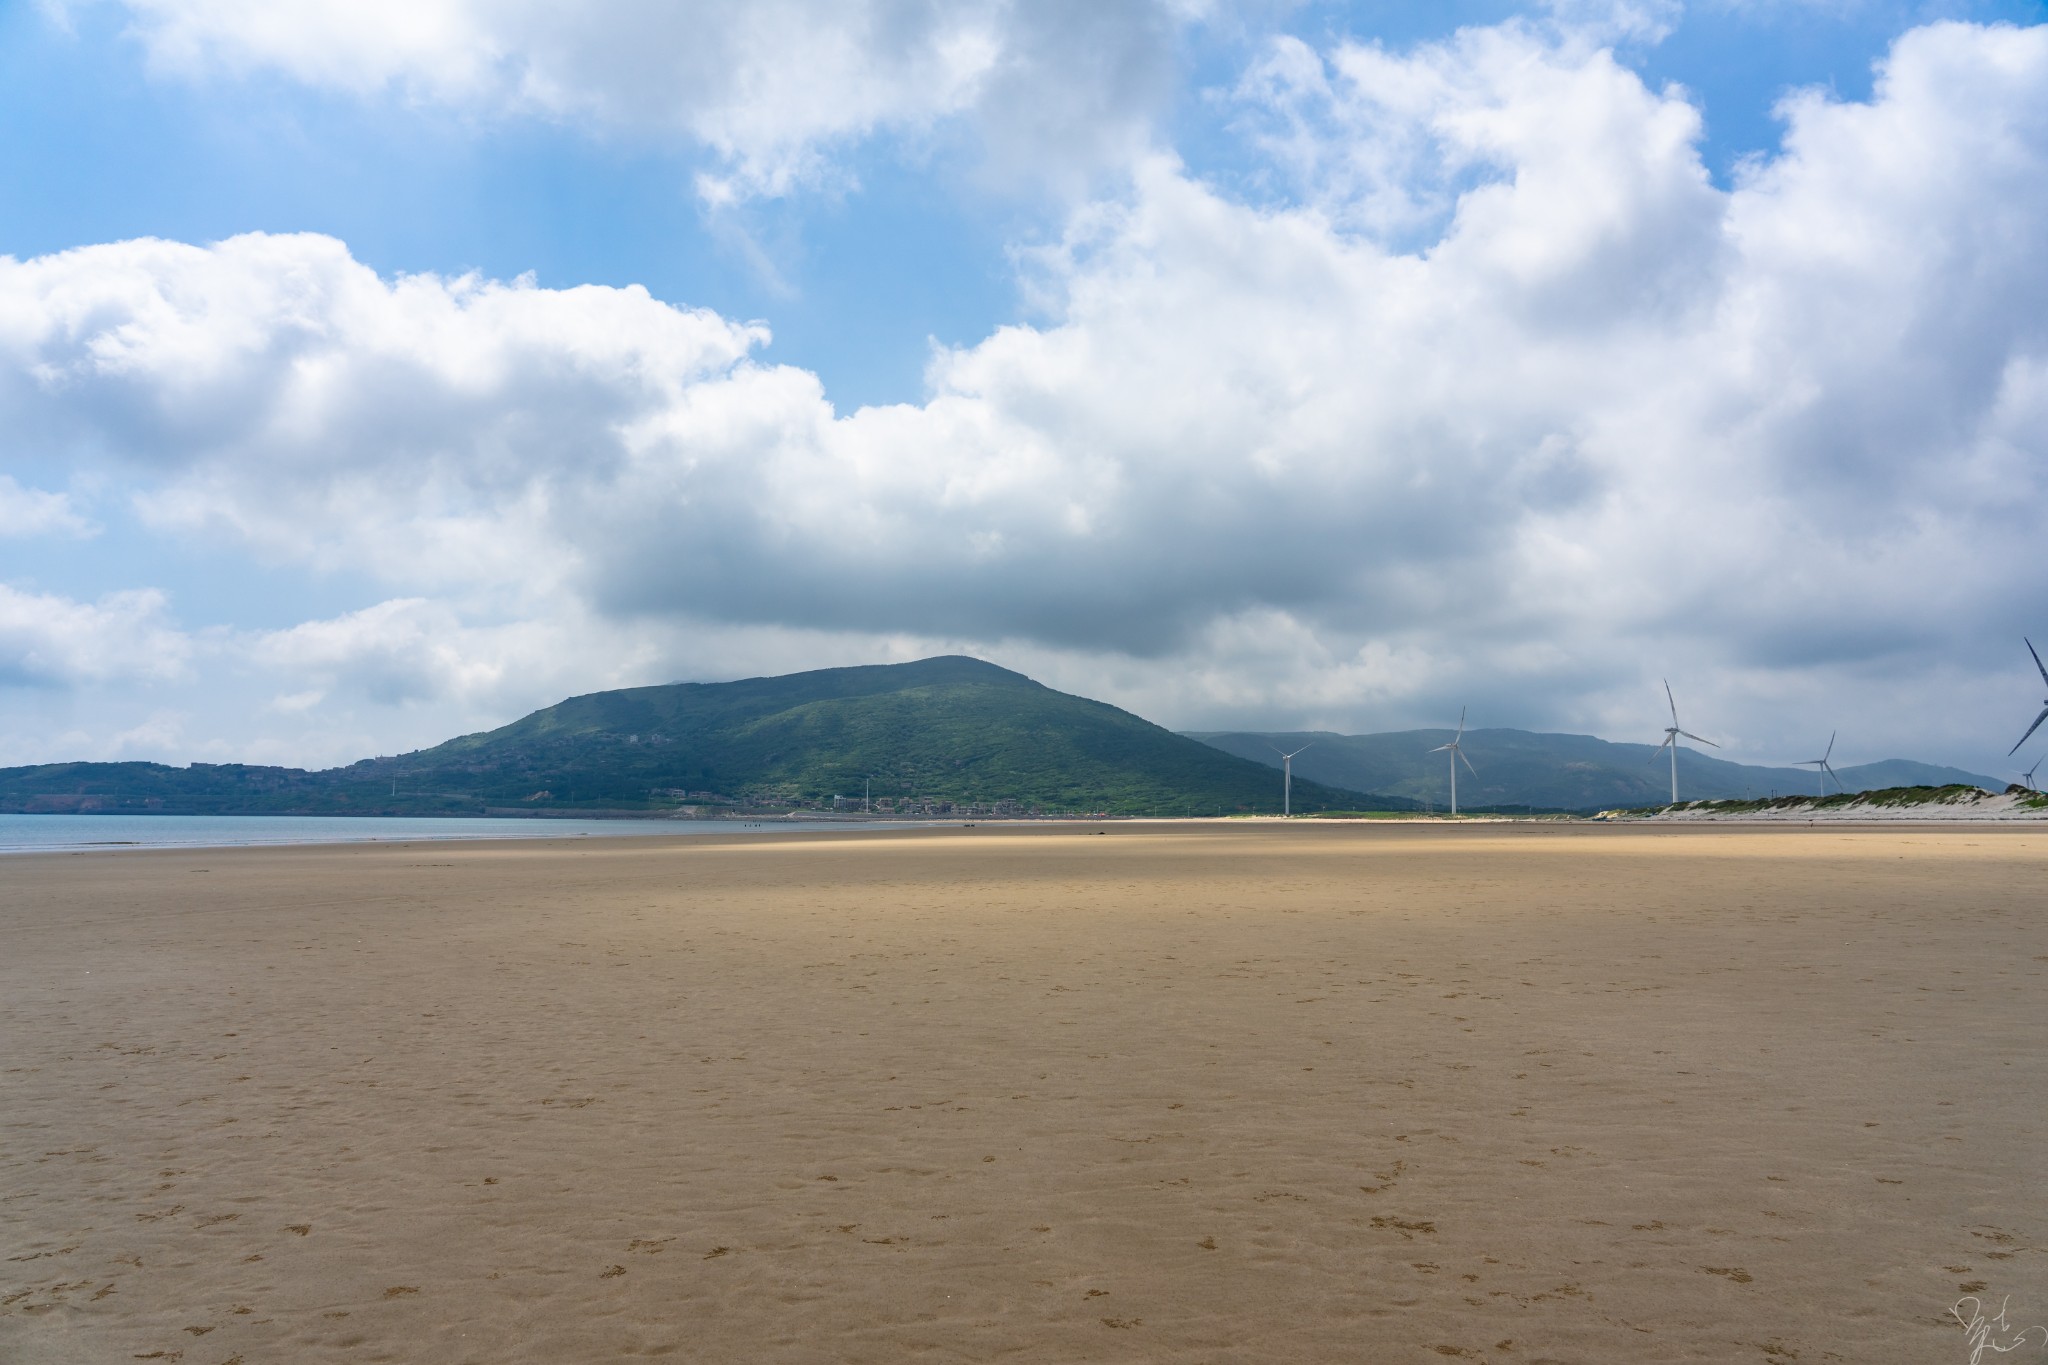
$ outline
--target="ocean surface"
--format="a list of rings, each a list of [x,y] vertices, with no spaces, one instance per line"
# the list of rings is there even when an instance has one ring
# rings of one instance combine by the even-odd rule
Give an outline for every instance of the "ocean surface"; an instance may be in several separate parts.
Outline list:
[[[750,831],[897,827],[906,822],[723,820],[273,816],[0,814],[0,853],[154,848],[533,838],[714,835]]]

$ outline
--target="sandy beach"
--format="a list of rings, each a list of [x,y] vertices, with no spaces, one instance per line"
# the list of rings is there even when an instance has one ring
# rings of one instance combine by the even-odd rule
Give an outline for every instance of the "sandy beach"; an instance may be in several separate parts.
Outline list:
[[[1968,1361],[1971,1344],[1948,1310],[1964,1294],[2009,1300],[2012,1328],[2048,1321],[2048,832],[2007,828],[1924,830],[1301,825],[1006,828],[538,843],[32,855],[0,860],[0,1362],[59,1362],[1076,1361]]]

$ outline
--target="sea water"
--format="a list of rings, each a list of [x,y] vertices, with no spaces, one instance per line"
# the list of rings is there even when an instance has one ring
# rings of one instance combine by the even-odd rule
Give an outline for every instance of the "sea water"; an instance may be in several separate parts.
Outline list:
[[[707,819],[628,819],[175,815],[0,814],[0,853],[157,848],[463,840],[729,834],[749,831],[894,827],[898,822]]]

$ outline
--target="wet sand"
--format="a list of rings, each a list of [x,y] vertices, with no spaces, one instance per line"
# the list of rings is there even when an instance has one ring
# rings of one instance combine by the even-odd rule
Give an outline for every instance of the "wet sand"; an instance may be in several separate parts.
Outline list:
[[[0,859],[0,1362],[725,1361],[1967,1361],[1970,1346],[1948,1309],[1964,1293],[2011,1300],[2012,1327],[2048,1320],[2048,834],[2019,830],[1748,830],[1493,826],[1462,829],[1305,825],[1073,827],[541,843],[77,854]]]

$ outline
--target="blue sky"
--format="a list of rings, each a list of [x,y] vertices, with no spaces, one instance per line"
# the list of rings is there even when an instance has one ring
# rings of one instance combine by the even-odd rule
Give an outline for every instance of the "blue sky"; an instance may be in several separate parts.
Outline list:
[[[724,5],[593,4],[539,27],[486,0],[350,10],[293,0],[260,25],[230,0],[0,5],[0,253],[16,262],[0,485],[0,707],[20,719],[0,761],[122,756],[327,762],[430,742],[587,688],[971,649],[1180,726],[1432,724],[1467,695],[1500,723],[1624,736],[1665,670],[1691,674],[1742,754],[1766,760],[1840,709],[1869,750],[1988,765],[2005,695],[2027,706],[2017,629],[2048,631],[2038,572],[2021,567],[1893,587],[1887,556],[2028,545],[2039,451],[2027,433],[2041,333],[2012,309],[2038,293],[2043,223],[2025,192],[2042,118],[2028,91],[2044,6],[2015,0],[1641,0],[1629,3],[1007,5],[848,6],[764,40]],[[1756,567],[1813,530],[1806,491],[1857,513],[1772,588]],[[187,308],[134,370],[91,349]],[[1843,336],[1840,310],[1880,289],[1873,316],[1891,349]],[[1652,495],[1697,484],[1722,525],[1686,523]],[[490,383],[420,359],[440,344],[505,366]],[[498,312],[465,301],[463,277],[529,284]],[[1881,91],[1872,73],[1904,41],[1923,80]],[[1663,573],[1658,592],[1598,603],[1592,585]],[[454,292],[423,312],[400,296],[414,275]],[[313,321],[278,302],[317,276]],[[1995,277],[1963,298],[1935,267]],[[1878,236],[1927,246],[1888,264]],[[1774,348],[1800,360],[1773,389]],[[306,374],[350,376],[309,398]]]

